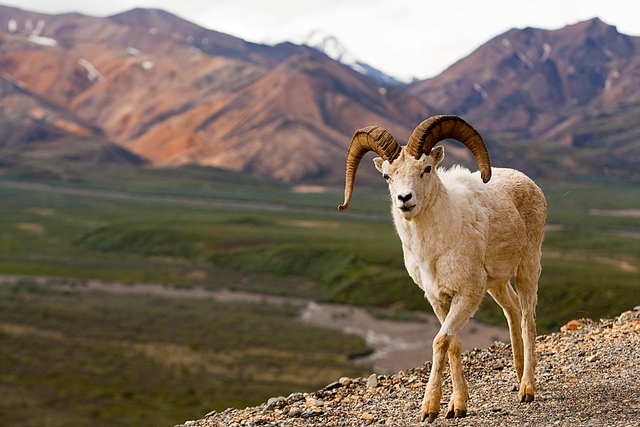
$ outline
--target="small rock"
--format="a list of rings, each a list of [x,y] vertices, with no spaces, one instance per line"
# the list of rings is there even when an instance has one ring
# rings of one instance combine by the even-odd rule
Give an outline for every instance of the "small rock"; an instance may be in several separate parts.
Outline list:
[[[374,419],[374,416],[371,414],[367,412],[366,412],[362,414],[362,419],[365,420],[369,421]]]
[[[341,377],[338,382],[342,385],[342,386],[347,387],[353,383],[352,379],[348,377]]]
[[[313,411],[305,411],[300,414],[300,417],[303,418],[311,418],[319,415],[323,412],[315,411],[315,410]]]
[[[293,392],[295,393],[291,393],[286,399],[289,403],[296,402],[301,400],[304,399],[304,394],[299,392]]]
[[[325,385],[325,390],[331,390],[339,388],[343,386],[339,381],[334,381],[336,382],[331,383],[326,386]]]
[[[370,388],[375,388],[378,386],[378,382],[376,374],[375,373],[370,375],[367,381],[367,387]]]
[[[590,362],[594,362],[595,361],[600,360],[600,356],[598,354],[594,354],[592,355],[587,357],[586,360],[586,361]]]
[[[324,400],[318,399],[311,399],[308,403],[313,406],[321,407],[324,406],[325,403]]]
[[[288,415],[290,416],[288,417],[298,417],[302,414],[302,410],[299,408],[294,408],[290,410]]]
[[[582,325],[582,322],[578,321],[580,320],[570,320],[564,327],[565,330],[567,330],[571,331],[579,329]]]
[[[268,409],[272,409],[277,405],[280,403],[285,401],[285,398],[283,397],[271,397],[273,398],[269,398],[267,402],[267,407]]]

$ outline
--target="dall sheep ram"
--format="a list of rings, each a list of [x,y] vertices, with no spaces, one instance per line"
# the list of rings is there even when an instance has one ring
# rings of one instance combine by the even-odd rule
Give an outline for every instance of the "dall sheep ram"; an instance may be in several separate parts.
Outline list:
[[[521,403],[534,400],[535,341],[536,337],[535,315],[538,281],[541,271],[540,259],[547,209],[545,197],[539,187],[523,173],[511,169],[491,168],[487,150],[480,134],[464,120],[454,114],[428,118],[414,130],[406,147],[400,146],[391,134],[377,126],[364,127],[355,133],[347,155],[344,203],[338,207],[343,212],[350,202],[356,172],[361,159],[370,150],[380,155],[373,162],[389,185],[394,224],[402,243],[405,265],[408,273],[425,294],[442,326],[434,339],[432,366],[421,409],[422,419],[431,422],[439,415],[445,357],[448,352],[453,388],[446,417],[465,417],[467,412],[468,390],[461,361],[461,345],[458,333],[477,310],[487,291],[501,307],[508,321]],[[449,138],[463,143],[474,154],[480,170],[480,175],[458,166],[445,170],[436,168],[444,157],[444,148],[435,144]],[[509,281],[515,276],[515,291]]]

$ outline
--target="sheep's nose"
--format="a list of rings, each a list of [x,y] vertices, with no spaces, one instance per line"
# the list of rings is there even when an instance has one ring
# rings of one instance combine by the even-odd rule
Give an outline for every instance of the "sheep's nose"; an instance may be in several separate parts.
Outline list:
[[[412,193],[409,193],[405,195],[398,195],[398,199],[402,202],[405,203],[411,199],[412,197]]]

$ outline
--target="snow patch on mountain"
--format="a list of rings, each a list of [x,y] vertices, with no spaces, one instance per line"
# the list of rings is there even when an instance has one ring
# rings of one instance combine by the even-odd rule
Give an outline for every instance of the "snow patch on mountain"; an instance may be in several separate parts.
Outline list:
[[[395,86],[404,84],[398,80],[360,61],[340,43],[336,37],[319,30],[315,30],[308,35],[303,41],[304,44],[314,49],[324,53],[332,59],[345,65],[351,68],[357,72],[370,78],[382,85],[389,86]]]
[[[84,58],[80,58],[77,63],[82,66],[87,72],[87,77],[90,82],[100,82],[104,80],[104,76],[97,70],[93,64]]]
[[[57,41],[54,39],[49,37],[45,37],[32,34],[27,37],[27,38],[31,43],[37,44],[41,46],[52,47],[57,46]]]

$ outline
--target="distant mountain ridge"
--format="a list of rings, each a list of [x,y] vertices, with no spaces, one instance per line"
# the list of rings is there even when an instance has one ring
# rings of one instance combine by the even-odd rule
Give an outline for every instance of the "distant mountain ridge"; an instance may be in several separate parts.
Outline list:
[[[544,135],[564,119],[557,111],[581,108],[595,101],[601,106],[640,102],[640,91],[618,90],[629,79],[633,79],[638,65],[636,54],[640,46],[640,38],[626,36],[597,18],[555,31],[534,29],[512,30],[491,40],[435,78],[415,83],[410,91],[434,107],[478,118],[487,130],[516,131],[526,130],[532,136]]]
[[[637,177],[640,157],[640,124],[637,119],[640,114],[640,38],[621,34],[613,27],[596,18],[553,31],[528,28],[521,30],[513,29],[491,40],[435,78],[415,83],[408,91],[439,111],[447,111],[462,115],[504,147],[510,143],[527,142],[530,147],[525,155],[534,163],[548,163],[547,170],[541,173],[554,174],[566,170],[587,173],[605,173]]]
[[[32,153],[37,141],[39,156],[72,159],[70,153],[82,146],[86,153],[78,158],[101,161],[100,152],[112,152],[114,146],[127,155],[106,157],[161,167],[195,164],[214,166],[289,183],[315,183],[337,185],[343,182],[344,158],[354,130],[372,124],[383,126],[404,143],[415,126],[431,114],[458,113],[478,128],[488,142],[493,165],[517,167],[534,176],[607,173],[637,180],[640,155],[640,89],[637,77],[640,73],[640,38],[627,36],[597,19],[551,31],[533,29],[513,30],[494,38],[435,78],[408,85],[387,84],[381,78],[352,69],[365,66],[349,58],[331,38],[322,37],[310,46],[282,43],[275,46],[261,45],[203,28],[161,10],[137,9],[102,19],[78,14],[48,15],[0,6],[0,117],[0,137],[12,143],[0,143],[0,153]],[[458,144],[447,144],[447,161],[474,166],[470,155]],[[372,167],[362,168],[363,179],[377,174]]]

